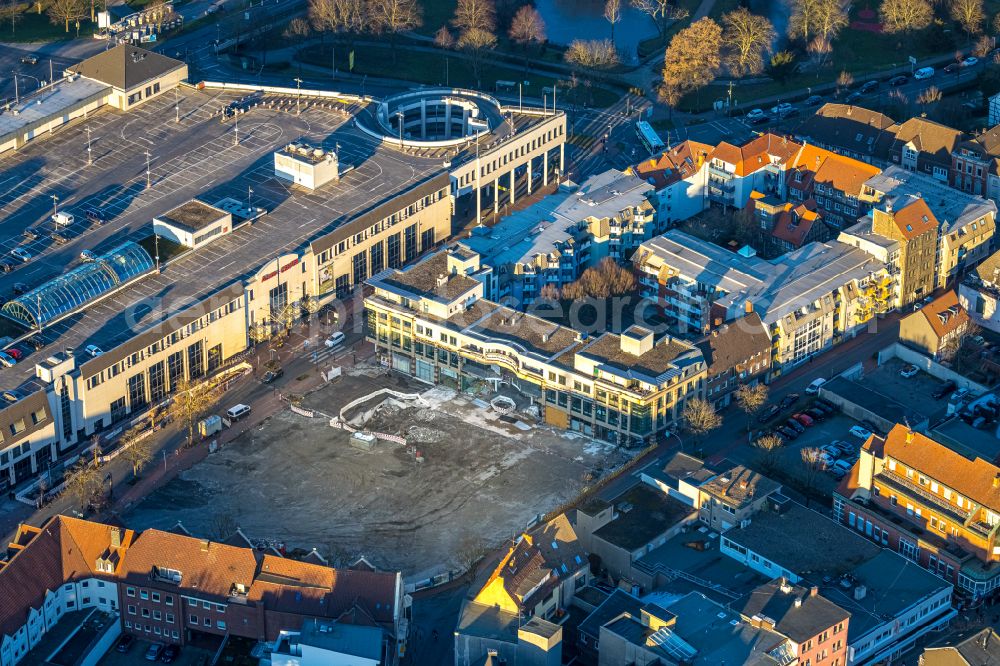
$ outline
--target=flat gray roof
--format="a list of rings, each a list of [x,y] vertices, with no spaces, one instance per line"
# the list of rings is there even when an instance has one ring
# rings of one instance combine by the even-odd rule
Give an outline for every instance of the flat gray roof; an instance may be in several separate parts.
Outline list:
[[[948,184],[925,174],[908,171],[898,166],[892,165],[882,172],[866,181],[865,185],[889,196],[904,198],[914,197],[923,199],[947,232],[955,230],[989,214],[996,214],[997,208],[993,201],[952,188]],[[898,209],[902,206],[897,203],[893,207]]]
[[[230,214],[220,209],[200,201],[193,199],[165,213],[156,216],[156,219],[174,226],[184,227],[192,231],[196,231],[216,222]]]
[[[68,112],[110,92],[111,86],[86,78],[76,77],[72,80],[63,79],[26,97],[22,97],[17,104],[12,103],[9,109],[0,111],[0,142],[7,142],[13,135],[22,134],[53,119],[64,115]]]

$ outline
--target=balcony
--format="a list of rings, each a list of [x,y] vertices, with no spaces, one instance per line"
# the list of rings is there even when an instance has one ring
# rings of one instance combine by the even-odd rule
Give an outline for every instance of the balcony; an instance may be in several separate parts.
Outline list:
[[[709,162],[708,170],[711,175],[716,176],[725,180],[731,180],[734,174],[725,170],[725,169],[717,166]]]
[[[972,513],[960,509],[936,495],[924,489],[919,485],[914,483],[908,479],[894,474],[884,472],[875,477],[878,481],[904,494],[918,499],[930,508],[947,517],[953,521],[965,525]]]

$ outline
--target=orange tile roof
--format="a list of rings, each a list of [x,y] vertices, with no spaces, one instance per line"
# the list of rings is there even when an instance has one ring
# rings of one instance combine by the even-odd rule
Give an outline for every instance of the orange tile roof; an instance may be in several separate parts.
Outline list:
[[[715,150],[712,146],[694,141],[687,140],[664,152],[658,157],[652,157],[637,164],[629,169],[637,176],[652,182],[656,188],[660,189],[692,175],[697,172],[703,161]]]
[[[805,144],[788,163],[788,170],[798,170],[804,172],[804,182],[810,177],[814,182],[826,184],[839,191],[855,195],[861,192],[863,183],[873,176],[881,172],[879,168],[861,161],[846,157],[814,145]],[[789,178],[790,183],[794,183],[794,178]]]
[[[967,324],[969,320],[968,312],[960,305],[956,292],[952,290],[943,294],[930,303],[921,308],[919,313],[925,317],[939,339],[943,338],[959,329]]]
[[[981,458],[970,459],[922,434],[913,431],[911,441],[907,441],[910,431],[906,426],[898,424],[887,434],[884,445],[884,455],[895,459],[907,466],[969,498],[979,504],[1000,513],[1000,488],[994,483],[1000,472],[1000,468]]]
[[[923,199],[915,198],[906,203],[903,207],[893,211],[893,219],[898,229],[906,240],[910,240],[938,227],[938,222],[933,213]]]
[[[821,218],[815,211],[810,208],[815,206],[815,202],[812,198],[794,207],[792,203],[787,203],[783,212],[778,215],[772,230],[772,236],[790,243],[799,248],[814,226]]]
[[[733,164],[736,176],[745,176],[755,172],[771,163],[772,157],[781,162],[787,161],[800,149],[801,145],[792,140],[769,133],[760,136],[745,144],[739,146],[726,142],[721,142],[710,155],[710,159],[717,159],[729,164]]]

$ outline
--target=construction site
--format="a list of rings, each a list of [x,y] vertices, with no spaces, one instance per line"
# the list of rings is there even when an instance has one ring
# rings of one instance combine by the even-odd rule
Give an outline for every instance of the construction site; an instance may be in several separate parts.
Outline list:
[[[178,523],[194,534],[223,538],[239,527],[248,537],[292,550],[316,550],[334,564],[351,563],[361,556],[380,568],[400,569],[409,581],[462,571],[487,550],[519,534],[545,513],[576,497],[582,489],[628,460],[628,455],[614,446],[538,424],[530,407],[502,399],[490,402],[387,374],[381,368],[357,368],[272,416],[148,497],[126,517],[131,526],[170,529]]]

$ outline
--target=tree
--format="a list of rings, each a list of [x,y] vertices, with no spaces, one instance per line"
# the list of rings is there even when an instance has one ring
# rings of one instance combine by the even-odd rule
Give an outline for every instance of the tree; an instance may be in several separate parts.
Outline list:
[[[467,533],[461,540],[454,552],[459,568],[467,572],[471,572],[474,567],[489,551],[487,544],[482,537],[469,533]]]
[[[338,34],[359,34],[371,26],[371,8],[367,0],[309,0],[309,17],[317,31]]]
[[[181,380],[173,387],[175,394],[169,408],[171,416],[181,422],[188,432],[188,446],[193,446],[195,430],[198,421],[205,415],[217,396],[215,389],[205,382],[197,383],[187,380]]]
[[[621,0],[606,0],[604,10],[603,16],[609,23],[611,27],[611,31],[610,38],[613,45],[614,42],[615,25],[621,20]]]
[[[792,0],[792,12],[789,19],[788,30],[789,37],[800,39],[807,44],[818,35],[830,43],[849,22],[848,15],[846,9],[847,5],[839,0]]]
[[[807,47],[807,51],[812,58],[816,65],[824,65],[832,50],[832,45],[830,41],[820,36],[816,36],[809,43]]]
[[[963,29],[970,38],[973,34],[977,34],[981,31],[983,22],[985,17],[983,7],[983,0],[950,0],[949,5],[949,12],[951,16]]]
[[[479,82],[482,57],[486,51],[491,50],[495,47],[497,40],[495,33],[496,25],[496,11],[492,0],[458,0],[452,23],[460,32],[456,45],[470,54],[475,77]]]
[[[985,58],[993,48],[993,40],[990,36],[982,35],[976,40],[972,50],[973,55],[979,58]]]
[[[802,481],[804,494],[806,499],[806,507],[808,507],[820,473],[827,467],[823,461],[821,450],[817,448],[804,448],[800,450],[800,455],[803,466]]]
[[[903,33],[923,29],[930,25],[933,19],[933,8],[928,0],[883,0],[880,9],[881,18],[884,26],[884,31],[888,33]]]
[[[693,398],[688,400],[682,412],[681,416],[685,429],[692,434],[697,442],[705,435],[721,425],[722,419],[715,410],[712,404],[700,398]]]
[[[9,22],[12,36],[16,35],[16,26],[23,18],[23,6],[16,0],[3,0],[0,3],[0,21]]]
[[[435,34],[434,39],[434,44],[440,48],[445,49],[452,49],[455,45],[455,40],[450,30],[443,24]]]
[[[564,54],[564,60],[574,68],[573,78],[575,88],[576,75],[586,73],[595,73],[607,70],[617,66],[620,62],[619,54],[610,40],[574,40],[569,46]],[[589,91],[592,84],[590,78],[585,78],[584,83]]]
[[[993,35],[1000,35],[1000,13],[997,13],[994,17],[991,24]]]
[[[659,95],[662,101],[673,109],[684,95],[700,89],[713,81],[721,66],[721,57],[720,48],[722,37],[722,28],[710,18],[706,17],[696,21],[676,34],[666,49],[662,84]]]
[[[782,83],[786,82],[789,77],[796,72],[798,66],[795,62],[795,54],[787,50],[782,50],[772,55],[769,61],[767,69],[768,75],[777,81]]]
[[[747,384],[741,385],[736,392],[736,399],[740,409],[746,413],[748,418],[747,428],[749,433],[752,426],[752,418],[761,408],[766,403],[768,396],[768,387],[763,384],[759,383],[754,385]]]
[[[848,89],[854,82],[854,76],[849,72],[845,70],[838,75],[836,81],[837,89],[836,93],[838,98],[842,91]]]
[[[103,487],[103,478],[97,462],[89,459],[83,460],[74,467],[66,480],[66,491],[80,506],[83,512]]]
[[[631,270],[623,267],[610,258],[606,257],[596,266],[586,269],[575,282],[565,285],[561,292],[562,298],[575,300],[589,297],[603,299],[628,294],[634,291],[636,286],[635,276]]]
[[[508,35],[511,40],[522,47],[524,54],[524,63],[525,73],[527,72],[529,47],[535,45],[543,43],[546,38],[545,25],[541,15],[535,8],[529,5],[524,5],[518,9],[512,20]]]
[[[723,16],[722,23],[724,28],[722,37],[728,66],[732,74],[736,76],[754,75],[762,72],[764,68],[763,53],[770,51],[776,34],[772,24],[765,17],[754,14],[742,7]]]
[[[784,444],[782,438],[774,434],[767,434],[754,441],[753,446],[760,452],[761,464],[766,470],[770,470],[774,469],[778,452]]]
[[[665,34],[669,23],[674,20],[678,20],[688,17],[688,12],[685,8],[677,7],[669,0],[631,0],[631,6],[649,16],[658,32],[662,38]]]
[[[932,105],[940,101],[943,95],[940,89],[935,86],[931,86],[921,92],[916,99],[916,102],[920,105],[925,113],[927,106]]]
[[[84,0],[52,0],[46,11],[52,23],[57,25],[63,22],[65,30],[68,34],[71,21],[77,21],[84,18],[89,14]]]
[[[287,38],[299,39],[309,37],[312,29],[308,21],[301,18],[295,18],[290,21],[288,26],[282,34]]]
[[[396,39],[399,34],[412,30],[422,25],[422,18],[420,8],[415,0],[374,0],[372,7],[372,21],[378,32],[388,33],[393,54],[393,63],[397,60]]]
[[[134,426],[123,433],[120,439],[123,459],[131,464],[133,477],[138,477],[143,467],[152,460],[154,449],[153,439],[150,435],[142,436],[144,430],[138,426]]]

